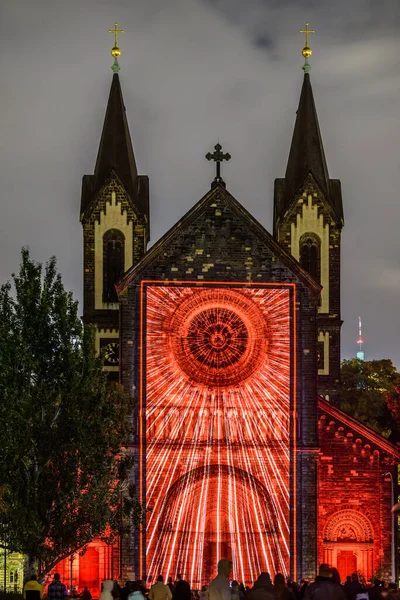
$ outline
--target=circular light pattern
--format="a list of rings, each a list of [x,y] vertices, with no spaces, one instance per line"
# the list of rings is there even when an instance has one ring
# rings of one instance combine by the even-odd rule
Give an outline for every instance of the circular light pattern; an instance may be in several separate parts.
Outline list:
[[[259,366],[261,360],[266,360],[267,336],[265,320],[254,302],[237,292],[223,289],[209,289],[200,292],[184,301],[172,317],[170,325],[170,345],[174,357],[181,370],[194,382],[208,386],[224,387],[237,384],[248,378]]]
[[[216,369],[222,369],[237,362],[245,352],[248,342],[248,332],[245,325],[238,315],[234,312],[225,308],[209,309],[201,313],[194,318],[189,328],[187,339],[187,343],[194,358],[204,366]]]

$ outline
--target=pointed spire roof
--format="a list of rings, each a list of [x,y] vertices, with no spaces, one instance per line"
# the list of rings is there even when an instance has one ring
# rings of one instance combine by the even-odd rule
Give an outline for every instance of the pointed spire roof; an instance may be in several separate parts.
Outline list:
[[[304,78],[289,156],[286,172],[285,176],[288,194],[293,195],[302,184],[310,171],[323,192],[327,195],[329,187],[329,176],[317,115],[310,78],[310,74],[306,72]]]
[[[288,209],[294,199],[296,194],[304,184],[307,176],[311,174],[332,209],[339,224],[343,223],[343,211],[340,180],[330,179],[313,94],[310,78],[310,66],[306,63],[304,78],[300,98],[286,171],[285,178],[275,180],[275,218],[281,218]]]
[[[99,149],[94,173],[95,179],[95,187],[100,186],[109,175],[112,169],[115,171],[128,192],[132,198],[134,197],[135,183],[137,176],[137,169],[128,125],[121,87],[118,73],[114,73],[111,86]]]

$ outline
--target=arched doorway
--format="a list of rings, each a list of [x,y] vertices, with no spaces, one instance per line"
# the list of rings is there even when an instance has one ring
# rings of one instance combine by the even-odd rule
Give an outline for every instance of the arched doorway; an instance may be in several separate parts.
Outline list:
[[[373,546],[374,534],[372,525],[369,519],[362,513],[353,509],[347,509],[338,511],[329,517],[325,525],[323,537],[323,562],[327,563],[337,568],[341,576],[342,581],[353,572],[358,571],[367,579],[371,578],[373,573]]]
[[[216,564],[222,558],[227,558],[233,562],[233,577],[242,581],[255,581],[260,572],[267,571],[273,574],[279,571],[286,571],[282,551],[283,541],[274,504],[268,492],[261,482],[244,470],[226,465],[213,464],[206,470],[202,468],[194,469],[176,481],[169,490],[164,500],[160,515],[157,536],[148,553],[148,575],[153,581],[164,565],[163,576],[167,578],[181,572],[197,587],[216,576]],[[192,540],[189,553],[188,540]],[[227,494],[221,494],[221,490],[225,490]]]

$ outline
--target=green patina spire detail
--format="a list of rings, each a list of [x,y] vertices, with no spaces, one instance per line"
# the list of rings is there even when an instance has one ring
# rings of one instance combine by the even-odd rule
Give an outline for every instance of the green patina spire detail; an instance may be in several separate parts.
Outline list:
[[[307,59],[305,59],[305,62],[302,68],[305,73],[310,73],[311,69],[311,65],[309,64]]]
[[[112,64],[111,68],[114,73],[118,73],[120,70],[120,68],[117,57],[116,59],[115,57],[113,65]]]

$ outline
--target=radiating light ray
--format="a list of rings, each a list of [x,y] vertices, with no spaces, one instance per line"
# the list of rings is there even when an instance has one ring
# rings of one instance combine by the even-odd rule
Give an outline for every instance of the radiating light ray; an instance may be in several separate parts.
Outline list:
[[[288,287],[228,287],[165,284],[146,286],[146,354],[144,359],[146,395],[146,500],[152,509],[147,522],[147,573],[152,579],[161,572],[168,578],[181,570],[194,585],[205,583],[214,575],[216,560],[224,555],[234,559],[234,576],[248,583],[252,582],[260,571],[289,571],[289,467],[291,335],[290,292]]]

